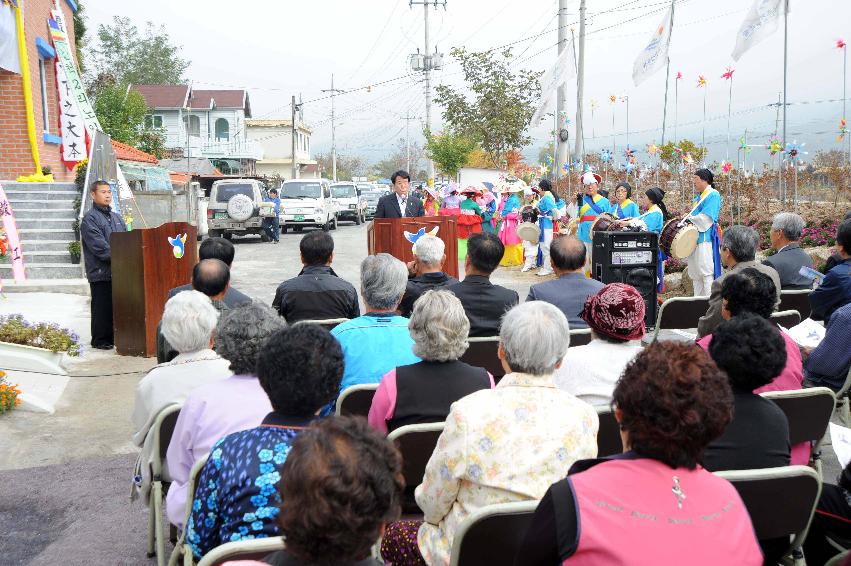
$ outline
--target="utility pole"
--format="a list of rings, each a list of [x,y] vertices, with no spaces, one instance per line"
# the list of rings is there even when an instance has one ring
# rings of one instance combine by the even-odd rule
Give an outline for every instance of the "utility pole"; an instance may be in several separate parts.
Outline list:
[[[335,97],[337,92],[344,92],[343,90],[334,88],[334,76],[332,72],[331,83],[331,88],[322,90],[322,92],[331,92],[331,119],[332,141],[331,158],[332,156],[332,181],[337,182],[336,156],[335,129]]]
[[[406,169],[410,174],[411,170],[410,140],[410,132],[409,128],[411,119],[416,119],[416,116],[411,116],[409,110],[403,118],[406,122]]]
[[[566,102],[566,86],[563,84],[557,88],[557,102],[555,126],[556,158],[553,165],[554,178],[557,186],[560,174],[563,170],[563,165],[567,162],[568,156],[568,136]],[[558,54],[560,55],[567,47],[568,42],[567,31],[567,0],[559,0],[558,23]]]
[[[782,139],[781,137],[782,147],[778,161],[778,178],[782,201],[785,205],[786,195],[786,189],[783,183],[782,175],[783,155],[785,151],[787,130],[787,78],[788,56],[788,16],[789,0],[784,0],[784,40],[783,63],[783,85],[782,102],[783,106],[782,111],[783,118]],[[796,207],[798,202],[795,202]]]
[[[297,113],[301,108],[301,104],[296,104],[296,99],[294,94],[291,99],[291,159],[292,163],[291,176],[292,179],[296,179],[298,174],[298,168],[296,158],[296,142],[297,120]]]
[[[579,159],[584,161],[583,101],[584,93],[584,65],[585,43],[585,28],[586,0],[581,0],[579,12],[579,39],[578,54],[577,77],[577,99],[576,130],[575,153]],[[560,6],[564,4],[564,9],[560,9],[559,16],[559,34],[561,34],[563,29],[567,25],[566,0],[560,0]]]

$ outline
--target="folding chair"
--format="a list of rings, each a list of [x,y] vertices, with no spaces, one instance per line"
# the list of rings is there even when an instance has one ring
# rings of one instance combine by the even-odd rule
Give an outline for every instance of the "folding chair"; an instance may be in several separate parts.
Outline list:
[[[803,289],[801,290],[781,290],[780,295],[780,303],[777,311],[795,310],[799,312],[802,320],[808,318],[811,313],[811,305],[809,299],[812,289]]]
[[[845,564],[851,554],[851,550],[846,550],[835,556],[825,563],[825,566],[840,566]]]
[[[336,414],[339,416],[357,416],[368,417],[369,412],[378,384],[361,384],[352,386],[345,389],[337,400],[336,407]]]
[[[270,538],[233,542],[226,543],[215,548],[206,554],[197,565],[200,566],[220,566],[230,561],[243,560],[261,560],[271,553],[285,549],[285,543],[283,537],[270,537]]]
[[[458,526],[454,537],[449,566],[462,566],[486,564],[490,566],[510,566],[515,563],[515,559],[539,502],[535,500],[497,504],[483,507],[475,511]]]
[[[715,474],[730,481],[737,490],[749,513],[757,539],[761,541],[791,536],[791,543],[783,556],[788,556],[793,549],[799,549],[805,538],[821,492],[821,478],[812,468],[805,466],[787,466],[783,467],[749,470],[722,471]]]
[[[849,389],[851,389],[851,367],[850,367],[844,383],[840,389],[835,393],[836,401],[836,408],[839,412],[839,419],[846,427],[851,423],[851,414],[849,414],[849,405],[851,405],[851,400],[849,400]]]
[[[330,331],[331,330],[338,325],[349,320],[349,318],[336,318],[332,319],[319,319],[303,320],[295,322],[293,326],[304,324],[316,324],[321,326],[325,328]]]
[[[403,502],[403,513],[422,515],[421,511],[413,499],[413,489],[422,482],[426,466],[434,451],[438,440],[444,428],[444,422],[435,423],[406,425],[390,432],[387,439],[395,443],[401,454],[403,461],[403,467],[402,471],[406,486],[406,496]]]
[[[771,321],[787,329],[797,325],[801,322],[801,314],[796,310],[775,311],[771,316]]]
[[[197,481],[202,469],[208,460],[209,454],[202,457],[192,466],[187,484],[187,496],[184,515],[184,529],[176,543],[169,560],[169,566],[177,566],[182,555],[184,566],[193,566],[194,562],[194,556],[190,549],[185,545],[185,529],[188,524],[191,515]]]
[[[654,331],[650,341],[655,343],[661,330],[684,329],[697,329],[699,318],[706,314],[709,307],[708,297],[673,297],[664,301],[659,310]]]
[[[821,452],[820,448],[826,433],[835,405],[835,395],[828,387],[814,387],[797,390],[765,392],[762,396],[773,401],[786,415],[789,425],[790,445],[806,442],[811,443],[812,465],[821,478]]]
[[[592,339],[591,331],[590,327],[585,329],[570,330],[570,340],[569,347],[582,346],[588,344]]]
[[[615,418],[612,408],[604,405],[595,406],[599,420],[599,426],[597,438],[598,451],[597,456],[599,458],[619,454],[623,452],[623,447],[620,432],[620,427]]]
[[[157,566],[164,566],[166,562],[165,549],[165,541],[163,537],[163,498],[165,489],[164,472],[164,466],[167,450],[182,406],[178,404],[173,404],[166,407],[159,412],[148,433],[153,439],[151,451],[152,459],[150,466],[151,488],[149,497],[148,534],[147,557],[157,556]]]
[[[460,358],[461,361],[473,366],[480,367],[487,370],[494,377],[495,383],[504,376],[505,372],[499,359],[497,353],[500,339],[497,335],[493,337],[478,337],[468,338],[469,347]]]

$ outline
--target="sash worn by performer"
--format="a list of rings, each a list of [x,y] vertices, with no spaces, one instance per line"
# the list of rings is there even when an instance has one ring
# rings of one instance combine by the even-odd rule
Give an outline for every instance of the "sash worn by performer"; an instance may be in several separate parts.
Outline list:
[[[665,222],[669,217],[667,209],[663,201],[665,193],[660,187],[653,187],[638,197],[639,201],[639,207],[646,211],[630,223],[632,224],[636,221],[644,230],[661,235]],[[658,252],[657,273],[657,292],[664,292],[664,262],[669,258],[660,247]]]
[[[598,194],[599,186],[602,181],[602,177],[589,171],[584,174],[581,179],[585,192],[578,204],[579,208],[579,225],[577,236],[585,245],[586,251],[585,274],[590,277],[590,271],[592,251],[592,242],[590,232],[591,226],[600,214],[610,213],[610,204],[607,199]]]
[[[689,217],[692,222],[699,232],[698,242],[695,250],[688,258],[688,274],[693,283],[694,291],[694,296],[710,296],[712,282],[721,275],[722,267],[720,256],[720,248],[721,234],[718,222],[721,206],[721,194],[713,188],[713,173],[707,169],[698,169],[694,175],[694,182],[697,189],[701,191],[699,195],[695,197],[695,206]]]
[[[616,218],[621,219],[634,218],[640,216],[639,207],[631,200],[632,192],[632,188],[629,183],[624,181],[618,184],[615,191],[615,196],[618,203],[615,207],[613,214]]]

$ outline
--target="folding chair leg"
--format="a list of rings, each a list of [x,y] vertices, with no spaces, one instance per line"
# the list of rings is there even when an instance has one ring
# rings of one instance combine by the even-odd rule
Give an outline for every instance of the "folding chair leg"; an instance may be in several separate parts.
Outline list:
[[[841,405],[840,412],[840,420],[843,425],[847,427],[851,424],[851,412],[849,412],[849,405],[851,405],[851,402],[847,396],[840,400]]]
[[[181,533],[176,542],[173,550],[171,554],[169,559],[168,566],[178,566],[182,553],[186,551],[186,547],[184,546],[183,533]]]
[[[177,529],[175,525],[170,523],[169,526],[169,540],[172,544],[173,546],[176,544],[178,536]]]
[[[152,504],[155,514],[155,536],[156,544],[157,566],[166,566],[165,549],[165,540],[163,534],[162,515],[163,517],[162,504],[162,486],[161,482],[155,482],[152,486]]]
[[[148,522],[148,534],[147,557],[151,558],[155,556],[155,522],[154,517],[155,511],[151,497],[153,494],[149,494],[149,502],[148,509],[149,507]]]

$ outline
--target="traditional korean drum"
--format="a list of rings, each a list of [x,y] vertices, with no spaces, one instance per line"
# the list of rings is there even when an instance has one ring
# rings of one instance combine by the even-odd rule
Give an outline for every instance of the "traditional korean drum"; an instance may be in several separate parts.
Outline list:
[[[681,218],[674,218],[666,222],[662,230],[659,241],[660,249],[669,256],[678,259],[684,259],[690,256],[696,248],[699,232],[690,220]]]
[[[590,228],[590,236],[593,242],[593,239],[595,232],[617,231],[621,229],[620,226],[615,223],[615,218],[607,213],[603,213],[594,220]]]
[[[522,240],[537,244],[539,241],[541,233],[539,225],[529,222],[523,222],[518,225],[516,231],[518,237]]]

